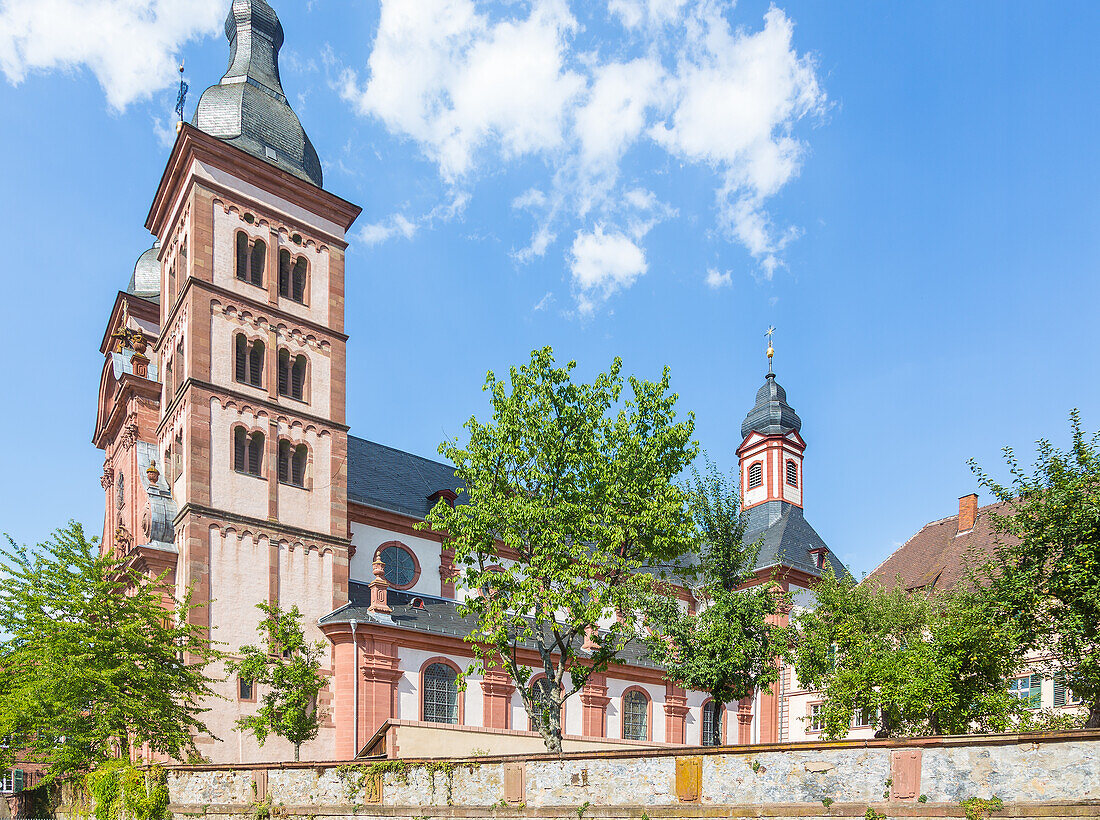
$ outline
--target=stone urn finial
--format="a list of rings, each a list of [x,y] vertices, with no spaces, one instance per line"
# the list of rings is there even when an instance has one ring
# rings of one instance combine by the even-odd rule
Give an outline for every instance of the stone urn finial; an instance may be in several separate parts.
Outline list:
[[[384,614],[392,613],[392,609],[388,604],[388,589],[389,585],[385,577],[385,566],[379,555],[373,563],[373,569],[374,579],[370,585],[370,602],[369,611]]]
[[[147,476],[150,484],[154,486],[158,484],[160,476],[160,472],[157,467],[156,460],[153,459],[146,471]]]

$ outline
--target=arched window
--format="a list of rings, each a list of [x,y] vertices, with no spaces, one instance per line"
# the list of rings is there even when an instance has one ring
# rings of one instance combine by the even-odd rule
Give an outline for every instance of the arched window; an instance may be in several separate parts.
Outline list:
[[[722,725],[724,710],[721,704],[712,699],[703,706],[701,726],[701,746],[722,746]]]
[[[417,576],[417,565],[414,555],[406,548],[396,544],[386,545],[380,552],[379,557],[383,563],[385,578],[390,587],[401,589],[405,589],[413,585]]]
[[[249,268],[249,244],[247,234],[240,230],[236,235],[236,278],[243,281],[248,281],[249,277],[248,266]]]
[[[294,445],[289,441],[282,439],[279,443],[279,453],[278,474],[280,482],[299,487],[305,487],[305,475],[308,458],[308,447],[304,444]]]
[[[550,716],[553,706],[551,696],[554,686],[548,678],[542,676],[531,685],[531,697],[537,718],[529,716],[529,731],[539,731],[539,721],[544,726],[549,727]],[[559,726],[561,721],[559,711]]]
[[[262,341],[256,341],[251,344],[249,354],[248,383],[256,387],[261,387],[264,364],[264,359],[265,347]]]
[[[252,246],[249,277],[251,284],[263,287],[263,279],[266,257],[266,244],[261,240],[256,240]]]
[[[300,400],[304,400],[307,361],[305,355],[300,355],[292,357],[286,349],[279,351],[278,366],[278,394]]]
[[[234,431],[234,450],[233,465],[235,471],[255,476],[262,476],[264,436],[261,432],[248,433],[244,427],[236,427]]]
[[[235,350],[235,380],[240,383],[248,383],[248,378],[247,358],[248,356],[248,344],[247,340],[243,334],[238,334],[235,338],[234,346]]]
[[[292,276],[291,287],[291,294],[290,298],[299,303],[304,303],[307,274],[307,262],[305,258],[299,257],[295,262]]]
[[[454,669],[444,663],[433,663],[426,668],[423,675],[423,715],[425,721],[447,724],[458,724],[458,700],[457,675]]]
[[[648,727],[649,698],[640,690],[635,689],[627,692],[623,698],[623,738],[634,740],[648,740],[649,725]]]
[[[793,460],[788,460],[786,463],[786,483],[792,487],[798,487],[798,474],[796,462]]]
[[[281,249],[279,255],[278,289],[280,297],[289,297],[291,285],[291,277],[292,259],[289,250]]]
[[[762,485],[763,483],[763,466],[761,462],[756,462],[749,466],[749,489],[753,489]]]

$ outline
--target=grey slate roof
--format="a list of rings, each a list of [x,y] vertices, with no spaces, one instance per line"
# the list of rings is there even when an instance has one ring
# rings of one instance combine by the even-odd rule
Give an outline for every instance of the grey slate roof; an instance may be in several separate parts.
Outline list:
[[[422,520],[430,511],[429,496],[441,490],[456,490],[462,485],[453,473],[455,467],[349,435],[348,444],[348,493],[350,501],[407,515]]]
[[[801,428],[801,420],[792,408],[787,404],[785,390],[777,382],[773,373],[768,373],[764,384],[758,391],[755,404],[744,419],[741,429],[742,438],[747,437],[752,431],[767,435],[784,435],[790,432],[798,432]]]
[[[197,128],[319,187],[323,186],[323,173],[317,153],[288,101],[281,84],[278,57],[284,38],[283,29],[274,11],[265,0],[233,0],[224,29],[231,47],[229,68],[220,83],[207,89],[200,99],[192,123]]]
[[[151,300],[159,300],[161,288],[160,265],[158,259],[161,243],[158,238],[152,247],[141,255],[135,264],[135,268],[125,293]]]
[[[369,612],[370,596],[370,586],[352,581],[349,589],[350,603],[320,619],[319,624],[347,623],[354,619],[363,624],[375,623],[450,638],[464,638],[473,631],[477,622],[476,617],[460,615],[457,602],[417,593],[389,590],[387,594],[388,605],[394,610],[388,617]],[[620,659],[629,665],[655,668],[661,668],[649,658],[645,645],[632,641],[619,655]],[[536,646],[532,641],[520,645],[534,650]],[[414,599],[422,602],[420,607],[411,606]]]
[[[770,501],[746,511],[749,521],[744,539],[746,543],[752,543],[761,537],[763,541],[757,560],[756,570],[782,565],[796,569],[818,577],[823,574],[825,568],[818,568],[810,550],[827,547],[824,541],[806,520],[800,507],[783,501]],[[850,574],[844,564],[837,559],[830,549],[825,559],[839,578]]]

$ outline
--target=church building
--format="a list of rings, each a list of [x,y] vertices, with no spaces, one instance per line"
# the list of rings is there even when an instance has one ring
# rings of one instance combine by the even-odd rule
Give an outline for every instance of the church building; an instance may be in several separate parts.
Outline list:
[[[258,641],[259,601],[300,608],[309,638],[326,642],[329,683],[318,704],[325,717],[320,736],[302,748],[303,760],[350,759],[387,724],[421,723],[520,736],[531,730],[515,683],[499,671],[472,677],[461,691],[455,677],[471,658],[453,556],[437,535],[414,528],[441,498],[454,504],[458,488],[452,467],[349,434],[346,400],[345,263],[347,236],[361,209],[324,188],[321,162],[281,85],[278,59],[285,32],[266,0],[233,0],[225,31],[231,48],[225,77],[203,93],[191,123],[182,124],[145,221],[154,245],[139,257],[126,289],[116,296],[101,346],[104,362],[93,442],[106,453],[102,479],[106,509],[102,545],[152,577],[164,573],[179,591],[193,588],[197,622],[229,652]],[[564,706],[565,735],[627,744],[706,744],[772,742],[800,737],[784,685],[740,704],[715,704],[666,680],[661,670],[640,652],[592,681]],[[761,581],[774,577],[798,599],[828,567],[845,571],[805,518],[802,423],[770,371],[742,427],[743,442],[737,452],[750,539],[764,539],[757,572]],[[273,737],[262,750],[234,722],[257,708],[257,691],[250,681],[227,679],[205,717],[213,737],[198,738],[200,753],[218,763],[289,759],[290,745]]]

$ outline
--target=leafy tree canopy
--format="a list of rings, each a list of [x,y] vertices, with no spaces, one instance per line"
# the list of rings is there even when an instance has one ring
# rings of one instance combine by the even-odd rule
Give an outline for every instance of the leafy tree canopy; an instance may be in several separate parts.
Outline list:
[[[1100,434],[1087,435],[1082,429],[1078,410],[1070,413],[1072,444],[1065,452],[1044,439],[1038,442],[1037,459],[1031,473],[1024,470],[1011,447],[1003,451],[1012,482],[1002,485],[972,462],[981,484],[1007,505],[990,516],[995,529],[1011,538],[1005,539],[986,568],[993,596],[1002,602],[1006,610],[1015,613],[1026,644],[1051,652],[1069,687],[1088,706],[1087,728],[1100,728],[1100,448]]]
[[[326,646],[321,642],[312,643],[305,640],[301,622],[301,614],[296,605],[286,612],[275,605],[261,603],[256,605],[265,615],[257,627],[264,640],[264,647],[246,646],[239,651],[240,658],[227,662],[227,671],[264,688],[257,713],[238,718],[237,728],[251,732],[262,747],[271,733],[284,738],[294,745],[296,761],[300,759],[300,745],[317,737],[323,715],[317,707],[317,698],[329,679],[319,671]]]
[[[622,377],[619,359],[587,385],[573,380],[574,362],[558,368],[550,348],[534,351],[528,364],[512,368],[506,381],[489,372],[484,388],[490,395],[491,419],[467,421],[468,443],[444,442],[439,452],[452,461],[464,488],[455,507],[441,501],[429,514],[426,525],[446,533],[464,587],[484,592],[467,600],[464,610],[477,616],[477,627],[469,637],[477,656],[470,671],[500,666],[518,682],[526,708],[552,751],[561,751],[561,703],[581,689],[592,674],[604,671],[636,633],[633,617],[615,620],[616,613],[633,613],[653,586],[653,575],[670,572],[694,544],[687,494],[674,480],[696,457],[693,415],[678,420],[667,368],[658,382]],[[524,656],[524,645],[537,651],[537,668],[546,674],[545,701],[534,697],[529,684],[533,671]],[[613,624],[597,634],[600,622]]]
[[[835,576],[830,570],[815,588],[817,608],[798,614],[795,668],[801,686],[822,691],[825,699],[818,717],[825,738],[837,739],[846,736],[857,711],[878,716],[879,736],[965,734],[980,729],[1004,730],[1021,704],[1006,691],[1006,679],[1020,666],[1023,650],[1013,622],[997,619],[998,607],[983,590],[965,589],[935,594],[908,593],[900,584],[892,590]]]
[[[8,749],[0,749],[0,756],[18,754],[49,764],[49,777],[56,778],[90,770],[108,759],[129,759],[131,749],[147,745],[152,752],[180,760],[197,759],[193,736],[209,733],[201,719],[204,700],[213,694],[204,669],[217,655],[202,630],[187,620],[192,609],[187,598],[176,601],[162,578],[150,579],[114,555],[100,555],[95,539],[86,539],[81,525],[72,523],[32,551],[9,540],[0,550],[0,678],[0,736],[8,739]],[[0,760],[0,769],[10,765],[11,760]]]
[[[786,655],[789,638],[786,628],[779,627],[774,616],[788,608],[789,599],[774,582],[738,589],[753,578],[760,542],[744,543],[747,520],[740,510],[740,497],[736,480],[727,480],[709,463],[706,475],[694,474],[692,506],[699,543],[701,585],[696,593],[703,605],[699,614],[684,612],[673,596],[650,596],[647,617],[652,634],[647,638],[651,656],[666,669],[669,678],[692,690],[708,692],[718,703],[734,702],[767,688],[779,678],[778,660]]]

